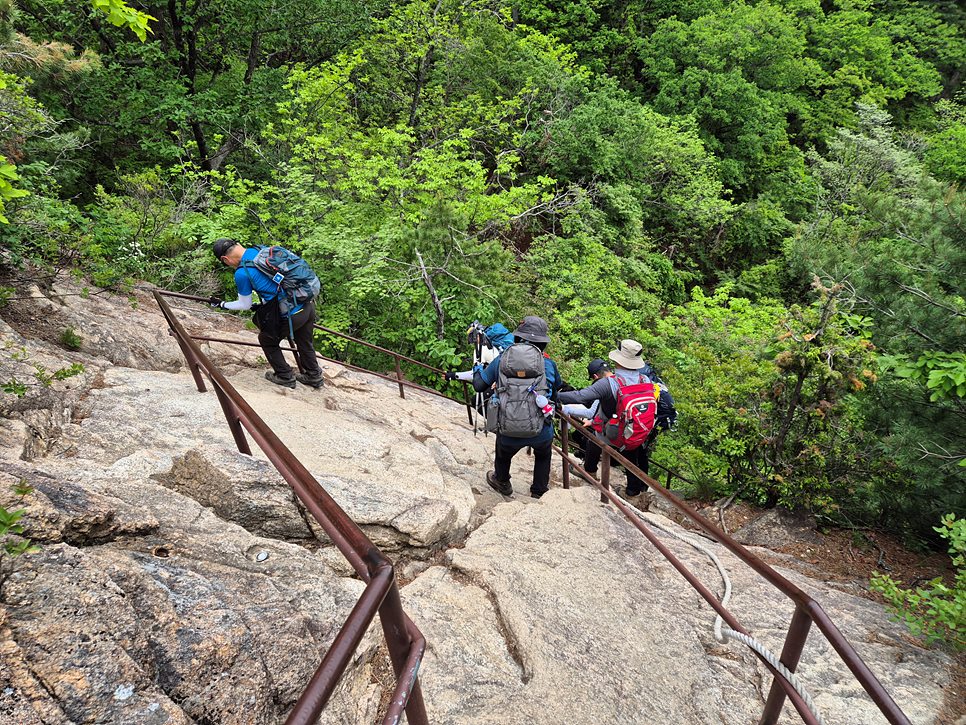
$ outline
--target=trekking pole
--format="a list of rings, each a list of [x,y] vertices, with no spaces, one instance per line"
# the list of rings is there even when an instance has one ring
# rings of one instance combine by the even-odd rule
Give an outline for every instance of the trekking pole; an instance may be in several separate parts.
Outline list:
[[[473,422],[474,430],[474,437],[478,433],[480,409],[482,401],[482,393],[476,392],[474,402],[474,418]],[[479,331],[477,329],[474,349],[473,370],[480,363],[482,351],[482,343],[480,339]]]

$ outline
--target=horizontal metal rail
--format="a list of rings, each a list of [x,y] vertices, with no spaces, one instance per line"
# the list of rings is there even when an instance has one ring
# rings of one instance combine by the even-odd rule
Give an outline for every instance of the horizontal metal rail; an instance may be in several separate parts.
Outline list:
[[[337,337],[389,356],[394,360],[395,376],[391,376],[354,365],[341,360],[316,354],[322,359],[336,363],[352,370],[372,375],[391,382],[396,382],[399,388],[400,397],[405,398],[405,388],[410,388],[451,400],[465,406],[469,422],[472,423],[472,396],[470,395],[468,383],[463,382],[463,400],[461,401],[437,390],[410,381],[404,378],[400,363],[404,362],[421,368],[439,376],[444,374],[443,370],[388,349],[315,323],[313,328],[325,334]],[[259,347],[259,343],[205,336],[193,336],[193,340]],[[200,302],[208,304],[209,298],[190,294],[159,290],[164,296]],[[297,355],[297,351],[289,346],[279,346],[284,350],[290,351]]]
[[[734,631],[749,634],[746,630],[707,587],[691,572],[611,489],[609,482],[612,461],[618,463],[638,477],[700,529],[723,546],[791,600],[795,606],[780,658],[781,663],[794,673],[800,660],[812,622],[819,629],[887,720],[894,725],[909,725],[909,720],[820,605],[816,601],[731,537],[669,492],[672,477],[694,485],[691,481],[670,469],[653,462],[668,473],[668,486],[664,487],[611,446],[591,435],[569,415],[559,411],[561,445],[553,447],[563,461],[562,479],[564,488],[570,488],[570,465],[585,480],[601,490],[601,501],[612,503],[658,550]],[[794,688],[772,665],[755,653],[775,676],[758,725],[776,725],[787,695],[806,725],[812,725],[816,720]],[[394,357],[397,374],[396,379],[336,360],[337,364],[400,383],[400,396],[404,397],[403,386],[413,387],[459,402],[440,393],[402,379],[399,364],[401,360],[441,374],[441,370],[387,349],[318,325],[319,330]],[[574,428],[602,450],[599,482],[586,472],[570,454],[570,428]],[[467,386],[464,382],[465,404],[472,424],[471,404]],[[174,296],[203,301],[208,299],[184,294],[165,293]],[[232,344],[253,344],[230,340],[213,340]]]
[[[207,376],[218,397],[239,451],[251,454],[244,432],[249,434],[367,586],[286,721],[290,724],[307,725],[316,722],[349,664],[372,619],[378,613],[397,681],[383,725],[396,725],[405,711],[409,723],[424,725],[428,723],[417,672],[425,649],[425,639],[403,610],[392,562],[376,547],[233,387],[213,363],[207,358],[181,324],[165,300],[165,296],[208,301],[200,297],[155,290],[154,297],[183,353],[200,392],[207,390],[201,372]]]
[[[399,378],[376,372],[316,353],[318,358],[334,363],[355,371],[378,377],[391,382],[399,382]],[[227,338],[195,335],[190,338],[197,342],[210,342],[261,348],[258,342],[238,340]],[[462,404],[462,402],[439,391],[404,379],[402,384],[408,387]],[[294,353],[298,351],[289,345],[280,345],[280,349]]]

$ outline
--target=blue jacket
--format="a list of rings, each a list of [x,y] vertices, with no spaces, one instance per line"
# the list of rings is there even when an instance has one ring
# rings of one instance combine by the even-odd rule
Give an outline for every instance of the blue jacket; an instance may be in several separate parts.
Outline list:
[[[478,392],[484,392],[490,389],[497,380],[502,354],[488,365],[485,370],[474,372],[473,387]],[[512,441],[521,447],[542,445],[552,440],[554,434],[553,417],[548,417],[543,431],[537,435],[529,438],[506,438],[507,441]],[[550,392],[549,398],[553,399],[562,385],[561,379],[555,362],[544,356],[545,373]]]

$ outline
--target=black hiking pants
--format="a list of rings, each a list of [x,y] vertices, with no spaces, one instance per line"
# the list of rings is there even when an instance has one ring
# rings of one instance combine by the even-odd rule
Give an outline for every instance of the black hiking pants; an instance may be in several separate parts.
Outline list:
[[[294,341],[304,373],[311,378],[316,378],[322,375],[313,345],[313,327],[315,320],[315,301],[304,304],[303,309],[291,317],[291,328],[294,335]],[[278,326],[271,329],[260,329],[258,339],[267,359],[275,372],[280,378],[290,379],[294,377],[293,370],[286,360],[280,346],[281,341],[288,339],[290,332],[288,319],[283,318]]]
[[[649,474],[649,460],[652,446],[647,443],[635,449],[621,452],[627,459],[641,469],[644,473]],[[602,453],[601,448],[588,441],[586,445],[586,451],[584,461],[584,468],[587,472],[592,474],[597,472]],[[640,478],[626,470],[627,495],[635,495],[649,488]]]
[[[532,447],[534,459],[534,467],[532,484],[530,489],[531,495],[537,497],[541,496],[548,490],[552,458],[552,439]],[[497,434],[496,438],[495,469],[495,477],[500,481],[510,481],[510,465],[513,457],[521,450],[529,446],[525,443],[521,443],[518,439]]]

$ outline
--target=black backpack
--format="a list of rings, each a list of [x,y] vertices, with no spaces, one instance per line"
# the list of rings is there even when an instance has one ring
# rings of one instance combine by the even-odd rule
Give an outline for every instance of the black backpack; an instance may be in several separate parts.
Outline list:
[[[665,430],[673,428],[677,421],[678,413],[675,406],[673,397],[668,387],[650,363],[646,362],[642,370],[645,375],[653,382],[659,385],[660,389],[660,394],[657,403],[657,407],[655,419],[655,428]]]

